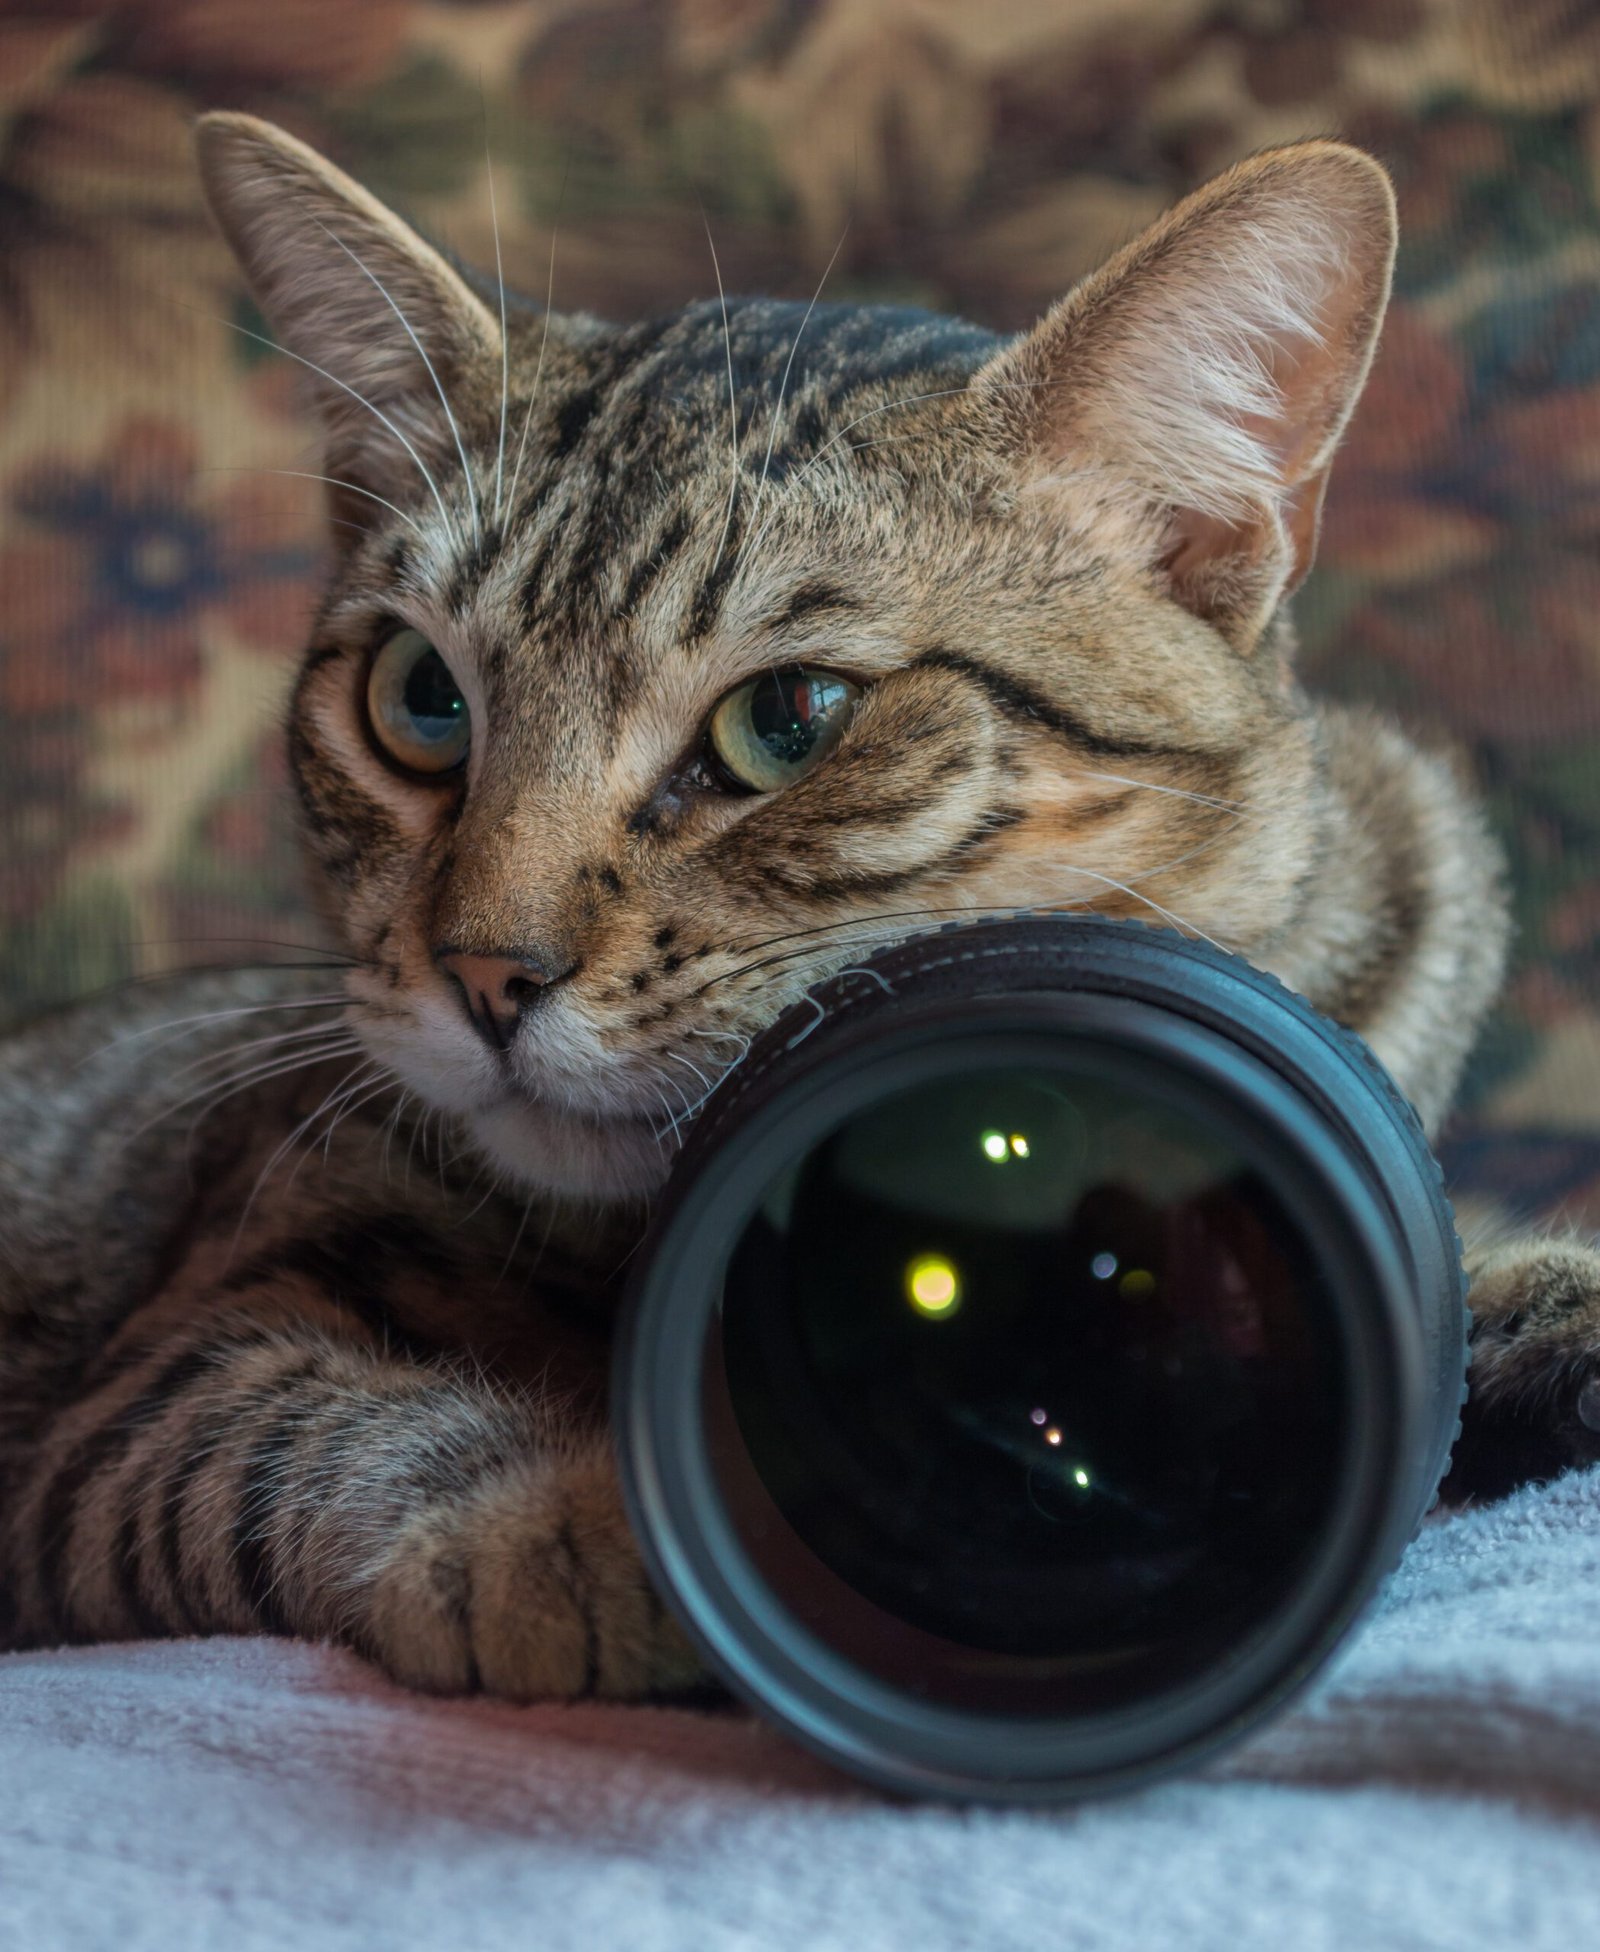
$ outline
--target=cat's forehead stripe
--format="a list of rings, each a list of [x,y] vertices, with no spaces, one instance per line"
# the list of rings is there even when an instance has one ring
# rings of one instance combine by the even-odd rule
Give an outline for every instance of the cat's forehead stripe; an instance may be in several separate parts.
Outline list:
[[[775,633],[823,613],[834,612],[847,613],[860,611],[860,600],[835,583],[817,578],[800,583],[790,592],[781,609],[766,619],[762,628],[768,632]]]
[[[614,613],[618,622],[631,618],[652,588],[675,559],[690,535],[690,522],[686,511],[680,508],[671,515],[662,531],[630,568],[621,599]]]
[[[905,404],[961,386],[999,341],[978,327],[907,308],[841,305],[806,307],[790,301],[732,300],[725,323],[720,303],[702,303],[670,318],[617,332],[584,349],[561,387],[548,384],[533,404],[544,438],[504,537],[489,532],[457,551],[446,578],[447,603],[462,616],[501,547],[533,534],[518,601],[525,630],[572,628],[588,618],[604,571],[621,571],[616,613],[630,613],[695,534],[683,507],[656,531],[664,476],[673,472],[702,489],[732,463],[735,419],[741,444],[741,484],[748,496],[760,476],[775,491],[798,465],[830,445],[846,460],[854,450],[839,438],[859,413],[870,420],[894,402],[876,397],[896,382],[909,381]],[[739,556],[733,532],[688,609],[689,636],[702,638],[714,628]]]
[[[1159,755],[1194,759],[1210,756],[1196,753],[1192,748],[1141,736],[1119,735],[1092,726],[1016,676],[941,645],[924,650],[914,661],[921,667],[940,670],[976,685],[996,708],[1007,717],[1023,725],[1048,730],[1078,750],[1104,757],[1118,758]]]

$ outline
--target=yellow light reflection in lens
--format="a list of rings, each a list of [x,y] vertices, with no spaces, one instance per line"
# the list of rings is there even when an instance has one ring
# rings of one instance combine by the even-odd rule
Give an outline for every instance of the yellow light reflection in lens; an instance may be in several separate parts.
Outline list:
[[[1062,1433],[1059,1428],[1052,1426],[1043,1431],[1046,1441],[1053,1446],[1059,1446],[1063,1440]]]
[[[1018,1134],[1012,1134],[1009,1141],[1011,1154],[1020,1159],[1027,1159],[1030,1155],[1030,1146],[1025,1136]]]
[[[942,1317],[953,1313],[960,1303],[960,1287],[956,1271],[949,1261],[937,1255],[926,1255],[912,1262],[907,1271],[906,1282],[907,1294],[913,1306],[925,1316]]]
[[[1156,1283],[1154,1275],[1146,1269],[1133,1268],[1123,1274],[1118,1284],[1119,1290],[1126,1298],[1135,1299],[1147,1296],[1155,1291]]]
[[[1009,1149],[1006,1137],[997,1130],[984,1133],[981,1140],[982,1148],[987,1158],[996,1163],[1002,1163],[1008,1156]]]

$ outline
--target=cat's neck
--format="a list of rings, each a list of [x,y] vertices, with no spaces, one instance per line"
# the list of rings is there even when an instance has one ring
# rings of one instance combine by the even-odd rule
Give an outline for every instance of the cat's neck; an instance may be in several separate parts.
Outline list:
[[[1365,1035],[1433,1132],[1446,1110],[1501,979],[1509,932],[1500,858],[1472,796],[1448,760],[1414,747],[1396,728],[1367,711],[1321,704],[1314,711],[1319,780],[1315,838],[1294,916],[1253,957],[1330,1014]]]

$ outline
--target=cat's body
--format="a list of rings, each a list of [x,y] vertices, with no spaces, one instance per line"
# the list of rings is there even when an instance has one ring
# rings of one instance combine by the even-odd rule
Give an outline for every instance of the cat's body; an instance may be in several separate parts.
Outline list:
[[[623,1520],[603,1422],[607,1310],[681,1120],[763,1024],[820,974],[880,943],[960,913],[1045,903],[1183,924],[1242,951],[1366,1035],[1434,1126],[1499,981],[1507,931],[1495,853],[1464,785],[1379,720],[1310,703],[1291,679],[1282,598],[1309,563],[1326,466],[1364,378],[1387,287],[1393,208],[1375,165],[1326,143],[1261,158],[1202,192],[1015,343],[919,314],[736,301],[637,328],[495,311],[394,219],[299,145],[244,118],[218,117],[203,137],[211,196],[280,334],[321,381],[337,519],[354,524],[298,686],[290,739],[313,876],[348,957],[323,969],[178,979],[59,1015],[0,1046],[0,1642],[258,1628],[342,1637],[415,1683],[513,1694],[632,1693],[691,1680],[695,1662],[647,1589]],[[1600,1451],[1600,1262],[1579,1246],[1521,1243],[1484,1259],[1472,1453],[1488,1483],[1509,1458],[1545,1470]],[[798,698],[781,737],[749,734]]]

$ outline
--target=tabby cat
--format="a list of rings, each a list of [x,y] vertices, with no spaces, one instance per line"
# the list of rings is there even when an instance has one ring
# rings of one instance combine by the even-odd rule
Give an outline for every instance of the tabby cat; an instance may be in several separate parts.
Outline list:
[[[1392,192],[1372,159],[1326,140],[1263,153],[1199,190],[1014,340],[909,309],[722,298],[629,327],[507,301],[454,267],[327,161],[267,123],[219,113],[198,126],[210,202],[278,339],[312,381],[338,558],[296,686],[287,731],[310,876],[343,952],[323,967],[190,975],[62,1012],[0,1045],[0,1645],[251,1630],[336,1638],[415,1686],[512,1696],[633,1695],[694,1685],[697,1662],[644,1581],[623,1515],[603,1413],[607,1310],[686,1118],[760,1028],[824,972],[947,916],[1020,905],[1089,909],[1193,929],[1246,954],[1367,1036],[1434,1128],[1501,976],[1507,927],[1495,851],[1461,779],[1378,717],[1310,702],[1293,678],[1284,601],[1311,564],[1327,470],[1375,352],[1396,241]],[[1600,1455],[1600,1258],[1578,1243],[1521,1240],[1477,1252],[1474,1402],[1455,1483],[1477,1489]]]

